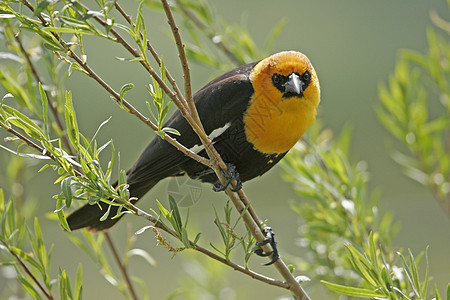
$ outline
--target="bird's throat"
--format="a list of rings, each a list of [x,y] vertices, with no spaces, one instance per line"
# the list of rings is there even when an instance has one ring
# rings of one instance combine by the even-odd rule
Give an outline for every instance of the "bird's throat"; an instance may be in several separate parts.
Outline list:
[[[247,138],[254,146],[256,150],[266,154],[279,154],[284,153],[291,149],[300,138],[315,121],[316,107],[304,98],[294,97],[275,102],[265,95],[261,94],[253,96],[252,102],[249,106],[244,116],[245,131]]]

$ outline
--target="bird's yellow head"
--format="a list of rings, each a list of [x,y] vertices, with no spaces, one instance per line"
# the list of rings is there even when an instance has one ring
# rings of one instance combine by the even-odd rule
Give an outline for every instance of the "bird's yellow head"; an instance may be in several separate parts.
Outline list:
[[[250,78],[254,91],[244,118],[247,138],[259,152],[270,154],[283,153],[291,149],[300,138],[315,121],[316,109],[320,101],[320,88],[317,75],[308,58],[302,52],[288,51],[275,54],[259,62],[251,71]]]

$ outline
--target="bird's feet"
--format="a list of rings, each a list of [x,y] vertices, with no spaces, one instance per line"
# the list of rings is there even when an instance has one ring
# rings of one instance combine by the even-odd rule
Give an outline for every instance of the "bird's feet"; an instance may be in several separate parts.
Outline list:
[[[233,179],[235,179],[237,183],[237,185],[233,188],[230,189],[234,192],[236,192],[242,188],[242,183],[240,179],[239,174],[236,169],[234,165],[230,163],[226,163],[228,171],[229,172],[224,172],[222,169],[221,172],[222,174],[227,180],[223,185],[219,180],[215,182],[213,186],[213,190],[216,192],[224,191],[230,184]]]
[[[273,232],[271,227],[264,227],[265,234],[266,236],[263,242],[260,243],[258,242],[255,244],[257,247],[254,251],[255,254],[259,256],[266,257],[272,255],[272,260],[264,265],[268,266],[276,262],[279,258],[280,257],[278,252],[277,245],[275,238],[275,233]],[[261,246],[266,245],[266,244],[270,244],[273,250],[273,251],[268,252],[264,252]]]

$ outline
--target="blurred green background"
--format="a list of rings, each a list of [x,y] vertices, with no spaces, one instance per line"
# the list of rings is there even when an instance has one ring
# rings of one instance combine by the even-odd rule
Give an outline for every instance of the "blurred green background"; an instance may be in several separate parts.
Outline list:
[[[393,71],[398,51],[406,48],[423,52],[426,48],[426,29],[432,25],[429,16],[430,11],[434,10],[448,19],[448,10],[445,1],[431,0],[365,1],[357,0],[281,1],[251,0],[243,1],[231,0],[225,1],[211,0],[210,4],[224,20],[231,24],[235,23],[244,24],[260,46],[271,29],[283,17],[288,23],[274,46],[273,53],[285,50],[299,50],[309,57],[318,74],[322,90],[322,101],[319,108],[319,120],[338,134],[345,124],[353,125],[352,153],[354,161],[362,160],[367,161],[371,179],[369,186],[382,192],[380,203],[382,211],[392,210],[403,228],[393,243],[398,247],[409,248],[417,254],[429,245],[430,273],[434,275],[441,292],[450,280],[450,225],[448,217],[425,188],[403,175],[399,166],[388,155],[393,148],[389,134],[382,128],[376,118],[374,109],[377,105],[377,90],[380,83],[385,82]],[[102,122],[110,116],[114,117],[100,133],[99,144],[112,138],[121,156],[121,168],[129,168],[154,134],[138,120],[119,109],[95,83],[81,74],[74,72],[68,82],[68,87],[72,92],[80,128],[84,135],[90,138]],[[245,192],[254,205],[261,218],[268,218],[271,226],[275,229],[282,253],[300,256],[302,250],[296,245],[298,237],[297,229],[301,222],[289,208],[288,201],[297,197],[290,186],[281,180],[279,167],[265,175],[244,185]],[[131,260],[131,273],[144,279],[154,299],[162,299],[179,286],[192,253],[188,250],[174,257],[162,247],[157,247],[151,231],[137,237],[136,247],[146,249],[158,262],[157,266],[150,266],[137,256]],[[84,44],[89,54],[88,61],[97,72],[117,90],[126,83],[133,82],[136,88],[127,93],[127,100],[144,111],[145,101],[149,99],[144,86],[149,83],[150,77],[137,64],[118,62],[113,56],[128,56],[122,49],[87,37]],[[73,274],[81,261],[84,267],[84,299],[106,298],[118,299],[118,292],[107,283],[85,253],[73,246],[56,222],[40,218],[47,243],[54,243],[54,269],[59,264]],[[25,186],[7,187],[5,163],[14,158],[4,151],[0,151],[0,186],[5,187],[7,197],[13,189],[35,199],[40,207],[36,215],[41,217],[55,209],[55,203],[51,196],[58,193],[59,187],[52,184],[56,177],[50,170],[28,177]],[[203,232],[200,243],[218,239],[213,223],[214,217],[212,204],[221,209],[226,199],[225,195],[212,192],[211,186],[202,184],[201,199],[190,208],[191,230]],[[159,53],[163,53],[166,65],[181,83],[182,78],[176,51],[171,42],[167,24],[161,13],[145,9],[148,35]],[[216,278],[235,288],[240,299],[253,298],[272,299],[285,294],[282,290],[262,284],[225,268],[224,277]],[[147,224],[138,218],[128,217],[111,231],[116,242],[125,249],[126,236]],[[197,90],[220,72],[192,63],[191,68],[193,89]],[[155,208],[155,198],[167,204],[167,180],[160,183],[138,204],[142,209]],[[272,268],[258,266],[265,260],[254,258],[252,267],[270,276],[278,276]],[[310,283],[305,286],[313,299],[321,299],[321,284]],[[129,13],[134,14],[137,3],[129,1],[123,4]],[[1,139],[8,135],[0,131]]]

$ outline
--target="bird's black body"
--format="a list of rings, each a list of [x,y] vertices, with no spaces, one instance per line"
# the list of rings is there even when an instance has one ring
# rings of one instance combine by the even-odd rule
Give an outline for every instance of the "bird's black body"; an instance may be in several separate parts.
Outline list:
[[[241,181],[246,181],[263,174],[275,165],[286,153],[265,154],[257,151],[247,139],[245,129],[243,117],[254,91],[252,84],[249,77],[251,71],[257,62],[242,66],[224,74],[209,83],[193,96],[202,123],[207,134],[211,136],[213,144],[225,162],[233,164],[239,173]],[[157,183],[166,177],[187,175],[205,182],[215,183],[218,179],[214,172],[209,168],[188,157],[164,140],[157,136],[148,145],[135,164],[127,173],[130,196],[140,198]],[[107,204],[100,202],[101,209],[96,205],[86,205],[75,212],[67,218],[71,230],[86,227],[95,230],[107,229],[116,223],[119,219],[108,219],[104,221],[99,220],[106,210]],[[177,140],[188,149],[199,149],[198,154],[207,158],[206,152],[200,148],[201,144],[199,139],[181,113],[177,110],[164,126],[176,129],[180,132],[182,136],[176,136]],[[214,130],[227,129],[213,138]],[[115,216],[115,211],[110,211],[110,216]]]

